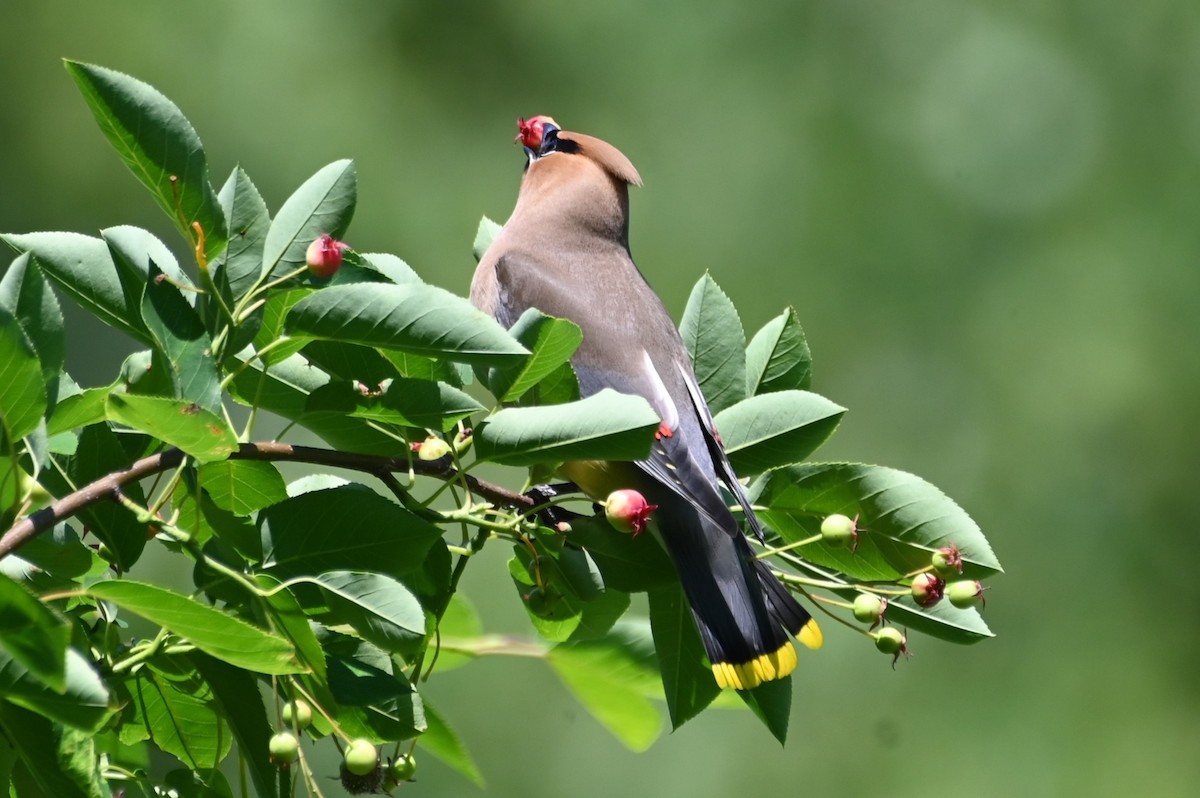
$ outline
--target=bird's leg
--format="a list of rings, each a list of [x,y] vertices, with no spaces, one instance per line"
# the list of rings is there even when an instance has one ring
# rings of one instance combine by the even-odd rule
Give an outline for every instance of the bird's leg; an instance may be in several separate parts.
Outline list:
[[[538,519],[545,525],[559,531],[565,531],[564,525],[569,525],[571,520],[582,517],[582,515],[550,503],[561,495],[580,492],[579,487],[571,482],[535,485],[523,494],[536,506],[549,505],[541,507],[537,512]]]

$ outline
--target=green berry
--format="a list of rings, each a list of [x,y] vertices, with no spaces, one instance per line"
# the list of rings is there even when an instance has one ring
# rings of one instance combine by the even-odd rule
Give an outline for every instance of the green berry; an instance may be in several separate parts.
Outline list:
[[[271,737],[269,741],[269,752],[271,761],[278,766],[285,767],[295,761],[299,755],[299,744],[297,739],[291,732],[280,732]]]
[[[413,780],[417,769],[417,764],[414,756],[410,754],[401,754],[393,760],[388,770],[388,778],[398,784]]]
[[[885,611],[887,602],[875,594],[863,593],[856,597],[853,604],[853,615],[859,622],[875,624],[881,620]]]
[[[857,526],[857,519],[852,519],[842,514],[833,514],[826,517],[821,524],[821,534],[824,541],[832,546],[843,547],[849,544],[856,548],[858,535]]]
[[[952,544],[934,551],[931,557],[931,562],[936,573],[945,578],[961,575],[963,567],[961,554],[956,545]]]
[[[284,705],[282,715],[284,723],[289,727],[299,730],[304,730],[312,723],[312,710],[310,705],[302,699],[297,699]]]
[[[360,738],[352,741],[348,746],[344,755],[344,764],[347,771],[358,776],[365,776],[373,772],[378,764],[378,755],[375,746],[367,740]]]
[[[893,627],[884,627],[877,632],[872,636],[875,642],[876,647],[880,652],[892,655],[900,653],[906,647],[906,638],[899,630]]]
[[[438,460],[450,454],[451,450],[451,446],[443,438],[433,435],[429,435],[422,443],[414,444],[413,448],[417,451],[419,459],[426,461],[433,461]]]
[[[945,591],[946,597],[955,608],[964,609],[984,602],[983,592],[984,588],[981,583],[975,580],[958,580],[947,584]]]

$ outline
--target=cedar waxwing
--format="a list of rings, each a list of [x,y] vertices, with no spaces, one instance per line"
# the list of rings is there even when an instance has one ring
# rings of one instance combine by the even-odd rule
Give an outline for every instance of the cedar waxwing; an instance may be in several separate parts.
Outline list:
[[[480,260],[471,285],[471,302],[509,328],[529,307],[578,324],[584,341],[571,359],[584,398],[606,388],[645,397],[663,421],[649,458],[635,463],[571,462],[559,471],[597,502],[616,489],[633,488],[659,507],[650,527],[668,553],[678,573],[717,682],[723,688],[749,689],[789,674],[798,662],[788,631],[812,649],[820,646],[822,637],[814,620],[752,550],[720,490],[723,485],[742,506],[753,531],[761,538],[762,530],[723,450],[683,341],[667,311],[634,264],[628,247],[628,185],[641,185],[637,170],[618,149],[594,137],[562,130],[547,116],[517,122],[528,160],[513,213]]]

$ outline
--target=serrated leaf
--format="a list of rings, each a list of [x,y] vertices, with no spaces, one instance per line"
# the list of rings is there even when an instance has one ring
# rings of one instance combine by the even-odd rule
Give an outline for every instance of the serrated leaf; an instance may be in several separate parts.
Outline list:
[[[476,262],[480,261],[489,246],[502,229],[502,226],[498,224],[486,216],[483,216],[478,226],[476,235],[473,245],[473,252]]]
[[[164,751],[174,756],[190,768],[204,770],[215,768],[231,749],[233,740],[227,723],[213,700],[211,687],[194,673],[164,673],[156,666],[140,669],[128,686],[136,713],[146,727],[152,741]]]
[[[424,282],[417,273],[407,263],[397,256],[386,253],[356,253],[361,266],[376,272],[384,277],[389,281],[396,284],[421,283]]]
[[[344,159],[328,164],[303,183],[284,203],[271,223],[265,238],[263,256],[263,273],[274,279],[283,276],[304,264],[306,250],[313,240],[325,233],[339,240],[348,228],[355,209],[357,188],[354,161]]]
[[[547,657],[551,666],[576,698],[603,725],[629,749],[638,752],[648,749],[662,731],[662,719],[658,709],[631,684],[640,669],[640,664],[628,656],[624,650],[605,641],[553,647]]]
[[[39,232],[20,235],[8,234],[0,235],[0,239],[18,251],[30,253],[48,277],[58,284],[69,296],[104,323],[129,334],[145,344],[150,342],[149,335],[141,323],[140,310],[129,305],[117,268],[104,242],[100,239],[69,232]]]
[[[516,547],[516,556],[509,559],[508,568],[518,594],[531,622],[541,637],[552,642],[563,642],[569,639],[579,626],[582,619],[582,603],[576,596],[566,593],[557,586],[538,587],[529,573],[529,552],[521,547]]]
[[[737,473],[748,476],[782,466],[801,462],[821,445],[835,430],[845,409],[816,394],[804,391],[788,390],[750,397],[722,411],[714,419],[730,461]]]
[[[63,691],[53,690],[41,680],[34,677],[4,650],[0,648],[0,693],[6,701],[23,707],[58,722],[89,732],[95,732],[109,720],[109,691],[100,678],[91,662],[83,655],[73,649],[67,649],[65,661],[65,682]]]
[[[885,467],[852,463],[818,463],[793,466],[768,473],[755,487],[754,504],[765,507],[757,515],[790,542],[818,533],[821,520],[832,512],[860,518],[857,550],[833,548],[820,542],[804,547],[803,558],[860,579],[894,579],[928,565],[932,551],[954,543],[960,550],[968,574],[980,579],[1003,570],[982,532],[970,516],[936,487],[912,474]]]
[[[761,683],[757,688],[745,691],[738,691],[738,695],[782,745],[786,744],[792,700],[792,679],[786,678]]]
[[[248,515],[287,498],[286,483],[273,463],[241,460],[226,460],[203,464],[199,470],[199,477],[202,485],[217,507],[241,516]]]
[[[317,575],[309,580],[333,596],[332,606],[342,619],[353,627],[359,634],[385,651],[394,652],[402,650],[415,639],[425,635],[425,613],[416,597],[400,582],[382,574],[363,571],[327,571]]]
[[[268,743],[273,731],[265,710],[257,681],[249,672],[198,652],[187,654],[187,660],[203,678],[212,691],[212,702],[216,711],[228,724],[236,740],[258,795],[262,798],[273,798],[278,795],[277,769],[270,762]]]
[[[106,414],[110,419],[140,430],[182,450],[202,462],[225,459],[238,448],[237,437],[222,418],[192,402],[185,400],[113,392],[106,399]]]
[[[60,400],[56,405],[47,425],[47,431],[50,436],[105,421],[105,406],[107,397],[114,386],[106,386],[86,390]]]
[[[65,690],[66,669],[66,652],[70,641],[71,629],[64,619],[7,576],[0,575],[0,647],[32,674],[52,689],[60,693]]]
[[[440,530],[394,503],[363,487],[352,485],[303,493],[267,508],[260,513],[259,521],[263,536],[263,565],[281,578],[333,570],[368,570],[398,576],[420,567],[431,545],[442,536]]]
[[[195,403],[214,413],[221,409],[221,397],[220,379],[212,353],[212,342],[201,319],[187,302],[178,288],[168,282],[156,279],[162,273],[152,266],[142,305],[142,316],[162,355],[163,361],[168,365],[176,398]]]
[[[753,396],[781,390],[809,389],[811,381],[811,353],[794,308],[790,308],[763,326],[754,336],[746,348],[747,396]]]
[[[64,320],[58,301],[43,276],[40,268],[26,252],[16,258],[0,280],[0,304],[12,313],[33,345],[42,368],[42,376],[52,400],[57,389],[57,379],[64,366],[65,348]]]
[[[204,232],[206,257],[213,260],[224,250],[227,236],[224,217],[209,180],[206,156],[198,135],[176,105],[151,86],[125,74],[94,65],[66,61],[65,66],[79,87],[103,132],[133,173],[151,192],[160,206],[175,223],[188,241],[194,243],[193,222],[199,222]]]
[[[509,367],[494,368],[489,371],[488,388],[502,402],[508,403],[517,401],[530,389],[568,362],[584,339],[579,327],[571,321],[548,316],[531,307],[510,328],[509,333],[532,354],[522,362]]]
[[[9,441],[15,441],[35,431],[48,407],[47,388],[38,354],[16,318],[8,308],[0,306],[0,420]]]
[[[362,736],[376,743],[410,738],[426,729],[423,702],[402,673],[393,673],[391,660],[381,651],[368,643],[361,643],[352,655],[331,650],[327,657],[330,689],[338,704],[337,720],[343,731],[352,736]]]
[[[459,420],[486,409],[465,393],[446,384],[415,379],[395,378],[390,381],[383,393],[365,394],[347,382],[333,383],[314,391],[307,406],[312,411],[320,410],[345,413],[350,416],[368,419],[398,427],[430,428],[445,431],[451,429]]]
[[[88,594],[112,602],[127,610],[159,625],[190,642],[205,653],[236,666],[260,673],[283,674],[302,672],[303,668],[297,660],[294,648],[287,640],[269,633],[227,613],[158,586],[127,580],[94,583],[88,589]]]
[[[651,535],[634,535],[619,534],[600,516],[573,521],[567,535],[568,542],[586,549],[603,575],[605,585],[624,592],[641,592],[679,583],[673,564],[662,547]]]
[[[566,404],[528,408],[506,408],[488,418],[474,433],[477,459],[511,465],[528,465],[586,459],[609,460],[639,460],[647,456],[660,423],[658,416],[644,398],[605,389],[587,398]]]
[[[711,410],[714,414],[746,398],[745,335],[740,318],[731,301],[707,272],[696,284],[691,293],[680,324],[680,333],[691,357],[698,384]]]
[[[502,364],[529,353],[498,324],[465,300],[437,287],[415,283],[399,285],[373,283],[330,286],[307,297],[290,310],[286,325],[287,334],[340,341],[469,363]]]
[[[218,261],[209,265],[215,283],[230,307],[244,296],[262,274],[264,244],[271,221],[268,209],[257,189],[241,166],[234,169],[218,194],[229,237],[227,248]]]
[[[662,677],[663,686],[673,729],[677,729],[704,709],[722,692],[711,671],[689,607],[680,586],[676,584],[652,590],[648,593],[651,625]]]
[[[98,798],[93,794],[85,791],[63,769],[59,761],[59,746],[65,730],[44,717],[6,702],[0,702],[0,730],[9,746],[13,748],[16,756],[12,776],[13,795],[23,798]],[[10,788],[5,783],[5,793]]]

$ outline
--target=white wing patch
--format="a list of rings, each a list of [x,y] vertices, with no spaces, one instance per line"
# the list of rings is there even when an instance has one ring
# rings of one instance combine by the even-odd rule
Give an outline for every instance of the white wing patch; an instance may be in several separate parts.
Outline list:
[[[643,368],[652,392],[651,396],[646,397],[659,415],[661,420],[669,430],[676,430],[679,425],[679,413],[661,377],[655,367],[648,352],[643,348]]]

